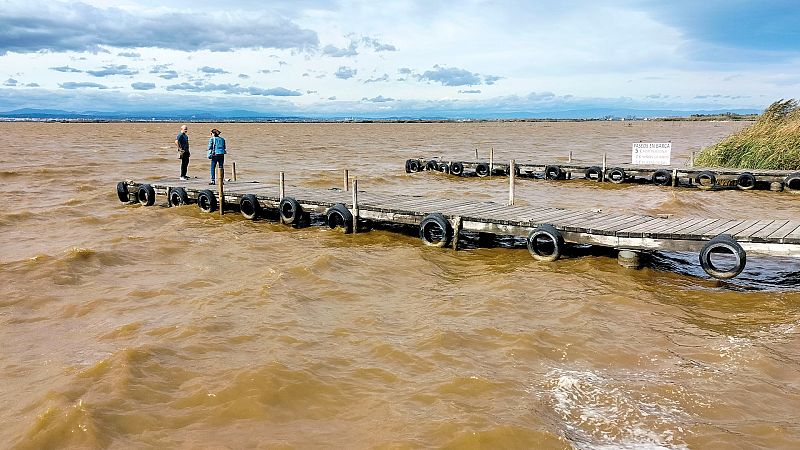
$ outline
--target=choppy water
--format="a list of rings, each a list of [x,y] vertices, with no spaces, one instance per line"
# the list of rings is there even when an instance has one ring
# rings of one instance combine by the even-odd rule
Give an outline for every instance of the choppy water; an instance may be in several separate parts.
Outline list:
[[[268,222],[247,222],[237,214],[203,215],[196,207],[168,208],[121,205],[114,194],[116,181],[179,175],[172,142],[180,124],[0,124],[4,142],[0,179],[4,200],[0,221],[0,446],[20,448],[84,447],[275,448],[798,448],[800,439],[800,260],[750,257],[744,274],[727,285],[708,280],[692,254],[657,254],[642,271],[625,270],[605,253],[588,251],[552,264],[536,263],[524,248],[472,248],[457,252],[423,247],[414,236],[383,230],[348,236],[321,228],[292,229]],[[631,142],[672,140],[674,159],[685,160],[691,152],[743,127],[736,123],[614,123],[328,124],[189,124],[193,155],[189,175],[207,178],[207,163],[201,147],[212,125],[222,129],[240,178],[274,180],[282,169],[290,186],[339,187],[342,168],[347,168],[365,190],[503,201],[507,196],[505,179],[458,179],[436,174],[404,174],[403,161],[415,155],[473,159],[476,146],[484,157],[493,146],[497,160],[565,160],[570,149],[577,160],[599,162],[606,151],[611,163],[629,160]],[[800,197],[766,192],[707,192],[649,187],[518,180],[517,201],[533,205],[738,218],[800,218]]]

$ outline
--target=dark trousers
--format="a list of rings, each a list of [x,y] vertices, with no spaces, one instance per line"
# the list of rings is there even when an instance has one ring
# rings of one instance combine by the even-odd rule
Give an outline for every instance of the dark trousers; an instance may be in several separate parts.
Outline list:
[[[220,177],[224,180],[224,154],[216,154],[212,157],[211,162],[210,173],[212,182],[215,181],[215,170],[217,165],[219,164],[220,170]]]
[[[187,175],[187,171],[189,162],[189,158],[190,156],[188,152],[184,152],[184,153],[181,157],[181,177],[186,177]]]

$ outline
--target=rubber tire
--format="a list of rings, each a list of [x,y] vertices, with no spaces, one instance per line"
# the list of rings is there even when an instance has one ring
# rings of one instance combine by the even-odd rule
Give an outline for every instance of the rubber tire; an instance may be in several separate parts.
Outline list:
[[[450,165],[446,162],[441,162],[438,166],[437,170],[438,170],[441,172],[448,174],[451,172]]]
[[[169,189],[168,194],[168,202],[169,206],[180,206],[189,204],[189,198],[187,193],[184,188],[180,187],[174,187]]]
[[[216,210],[218,205],[217,200],[214,194],[211,190],[206,189],[198,192],[197,203],[201,211],[208,213],[210,213]]]
[[[426,164],[425,169],[428,171],[438,171],[439,167],[439,165],[436,161],[432,160],[428,160]]]
[[[800,171],[795,173],[791,174],[785,178],[784,182],[785,188],[788,191],[796,193],[800,193]]]
[[[756,178],[752,173],[748,172],[744,172],[738,176],[736,180],[736,187],[741,190],[751,190],[755,187],[757,182]]]
[[[464,168],[463,163],[459,162],[452,162],[450,166],[450,173],[451,175],[460,176],[463,174]]]
[[[344,234],[349,234],[353,232],[353,216],[352,214],[343,203],[338,203],[326,210],[326,219],[328,227],[331,229],[341,228]]]
[[[553,226],[549,224],[542,224],[530,232],[527,239],[527,247],[533,258],[538,261],[547,262],[552,262],[558,260],[561,256],[565,245],[563,237],[559,231]],[[546,255],[539,250],[536,245],[536,240],[540,237],[545,237],[553,243],[553,253]]]
[[[411,173],[410,165],[411,161],[409,158],[405,163],[405,169],[406,173]]]
[[[475,169],[475,174],[479,177],[485,177],[489,175],[490,173],[489,168],[489,164],[487,163],[478,163]]]
[[[651,177],[652,183],[657,186],[670,186],[672,183],[672,176],[671,172],[665,169],[659,169],[654,172]]]
[[[419,236],[425,245],[442,248],[447,247],[451,241],[453,236],[453,230],[448,220],[440,213],[431,213],[424,217],[419,226]],[[443,239],[436,242],[429,239],[429,232],[432,227],[436,227],[443,231]]]
[[[411,172],[414,173],[420,172],[422,169],[421,165],[419,160],[410,160],[408,167]]]
[[[739,243],[729,234],[723,234],[715,237],[705,244],[699,255],[700,264],[706,273],[712,277],[719,279],[730,279],[739,275],[745,267],[746,263],[746,253]],[[727,249],[736,257],[737,261],[734,267],[728,271],[720,270],[714,266],[711,260],[711,255],[712,251],[719,248]]]
[[[607,172],[607,180],[615,184],[623,184],[626,180],[626,175],[624,169],[616,167],[611,169],[611,170]]]
[[[584,178],[591,181],[598,181],[596,182],[602,181],[603,176],[602,172],[602,168],[598,166],[592,166],[587,168],[584,174]],[[596,175],[596,177],[592,179],[592,175]]]
[[[251,220],[255,220],[262,216],[262,208],[260,203],[257,198],[255,194],[245,194],[240,198],[239,205],[240,212],[245,219]]]
[[[564,173],[560,167],[556,165],[547,165],[544,170],[545,179],[550,180],[558,180],[564,178]]]
[[[281,219],[284,224],[290,225],[299,221],[303,213],[303,209],[295,199],[291,197],[284,197],[279,204],[279,211]]]
[[[521,170],[519,165],[517,164],[515,164],[515,176],[520,176],[521,174]],[[505,168],[503,175],[508,176],[510,176],[510,164],[509,166]]]
[[[124,182],[118,182],[117,185],[117,192],[119,200],[124,203],[129,203],[130,201],[130,197],[127,188],[127,184]]]
[[[155,192],[153,188],[150,184],[143,184],[139,186],[137,193],[137,199],[141,205],[146,206],[152,206],[155,202]]]
[[[712,171],[702,171],[695,176],[695,182],[699,188],[704,190],[713,189],[716,185],[716,174]],[[702,179],[708,179],[710,183],[709,185],[706,185],[701,182]]]

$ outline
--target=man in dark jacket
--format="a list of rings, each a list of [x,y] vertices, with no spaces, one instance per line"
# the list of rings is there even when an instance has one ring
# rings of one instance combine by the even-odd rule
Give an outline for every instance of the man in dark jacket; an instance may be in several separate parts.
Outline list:
[[[188,127],[183,125],[180,132],[176,138],[175,143],[177,148],[179,160],[181,158],[181,171],[180,180],[188,180],[187,172],[190,154],[189,150]]]

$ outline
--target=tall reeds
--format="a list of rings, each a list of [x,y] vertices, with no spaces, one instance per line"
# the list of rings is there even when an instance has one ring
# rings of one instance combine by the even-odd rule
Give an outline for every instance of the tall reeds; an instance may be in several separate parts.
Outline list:
[[[752,125],[714,145],[704,148],[695,160],[695,166],[787,170],[800,170],[800,107],[795,99],[782,100],[772,103],[757,119]]]

